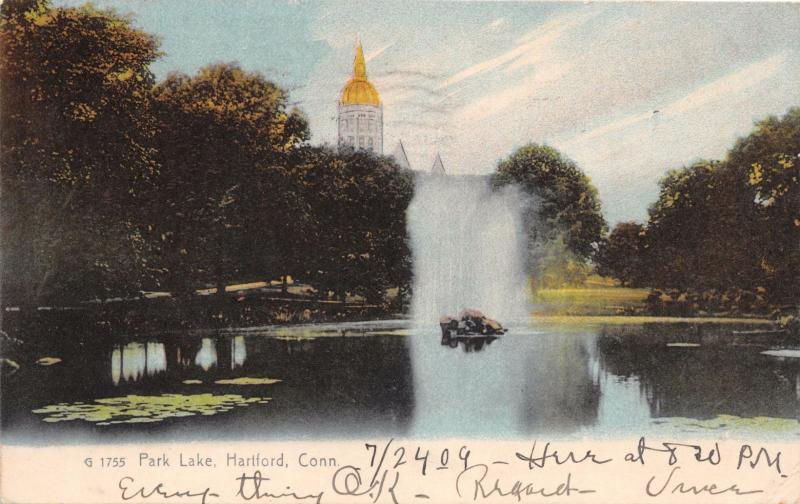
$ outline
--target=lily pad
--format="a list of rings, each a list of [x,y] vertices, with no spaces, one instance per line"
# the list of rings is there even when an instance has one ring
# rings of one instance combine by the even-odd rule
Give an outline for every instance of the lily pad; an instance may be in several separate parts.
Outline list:
[[[784,433],[800,435],[800,421],[788,418],[758,417],[742,417],[731,415],[719,415],[714,418],[701,420],[677,417],[668,417],[660,418],[658,424],[674,428],[683,432],[692,433],[700,433],[710,431],[726,431],[764,433]]]
[[[216,380],[218,381],[213,382],[220,385],[268,385],[278,383],[283,380],[277,379],[268,378],[248,377],[241,377],[237,378]]]
[[[32,411],[34,413],[44,415],[43,421],[50,423],[78,420],[104,425],[123,423],[140,423],[159,422],[169,418],[199,415],[210,416],[222,412],[256,403],[263,404],[271,399],[260,397],[246,397],[236,394],[217,395],[206,393],[193,395],[173,394],[164,394],[156,396],[143,396],[135,395],[98,399],[92,404],[64,403],[50,405]]]
[[[42,357],[36,361],[36,365],[37,364],[41,366],[49,366],[62,362],[62,359],[57,357]]]

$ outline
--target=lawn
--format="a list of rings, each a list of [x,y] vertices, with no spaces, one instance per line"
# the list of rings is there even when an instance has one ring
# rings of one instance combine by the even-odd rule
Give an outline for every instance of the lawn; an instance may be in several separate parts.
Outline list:
[[[533,294],[534,314],[543,315],[565,315],[602,316],[641,313],[644,306],[644,301],[648,294],[647,289],[638,289],[610,286],[594,286],[588,285],[584,287],[572,287],[553,289],[538,289]]]

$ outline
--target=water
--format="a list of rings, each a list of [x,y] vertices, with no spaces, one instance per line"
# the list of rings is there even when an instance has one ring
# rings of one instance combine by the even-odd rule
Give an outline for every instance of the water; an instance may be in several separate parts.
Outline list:
[[[550,436],[626,436],[663,431],[712,436],[774,436],[795,439],[800,435],[800,359],[762,354],[765,348],[702,344],[698,347],[668,347],[669,342],[693,341],[693,325],[672,323],[624,327],[583,325],[556,328],[534,323],[530,329],[517,329],[477,351],[440,345],[435,331],[430,333],[432,345],[420,352],[414,323],[408,321],[377,322],[206,333],[152,334],[117,343],[96,342],[77,348],[58,338],[41,346],[42,355],[59,356],[63,361],[46,367],[28,363],[2,381],[3,442],[22,443],[119,442],[123,440],[366,438],[394,436],[430,437],[449,436],[513,437]],[[705,324],[704,335],[726,335],[739,326]]]
[[[119,442],[123,440],[359,438],[396,436],[437,437],[626,436],[657,432],[699,435],[800,438],[800,364],[796,351],[762,346],[733,346],[731,335],[738,325],[672,323],[601,326],[588,322],[554,327],[530,319],[525,282],[521,196],[512,190],[493,193],[482,178],[421,178],[408,213],[415,274],[412,319],[219,331],[143,334],[130,337],[58,333],[48,330],[24,336],[35,348],[17,371],[3,376],[0,410],[4,443]],[[509,333],[497,339],[443,346],[437,320],[466,308],[478,308],[510,328]]]

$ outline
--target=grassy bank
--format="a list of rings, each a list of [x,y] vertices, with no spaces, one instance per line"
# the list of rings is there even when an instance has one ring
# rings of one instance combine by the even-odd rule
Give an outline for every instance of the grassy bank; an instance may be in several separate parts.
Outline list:
[[[556,288],[544,288],[535,290],[532,299],[534,305],[533,312],[534,316],[604,316],[641,315],[646,308],[645,301],[649,292],[645,289],[637,289],[615,286],[607,282],[587,282],[585,286]]]
[[[566,325],[592,323],[597,324],[635,324],[669,322],[680,322],[734,324],[740,323],[773,324],[774,320],[766,316],[723,312],[714,314],[700,313],[696,315],[679,313],[672,314],[652,313],[646,301],[649,294],[647,289],[628,288],[597,282],[578,287],[569,287],[553,289],[538,289],[532,294],[533,308],[532,314],[535,319],[541,322]]]

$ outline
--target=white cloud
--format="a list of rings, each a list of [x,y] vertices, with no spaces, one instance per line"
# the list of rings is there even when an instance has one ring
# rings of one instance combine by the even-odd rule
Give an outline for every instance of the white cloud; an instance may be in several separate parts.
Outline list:
[[[481,27],[480,30],[483,32],[487,32],[491,33],[500,31],[509,24],[507,19],[503,17],[497,18]]]
[[[776,54],[752,64],[701,87],[684,97],[672,103],[663,109],[663,113],[668,116],[681,114],[713,102],[724,100],[732,95],[740,93],[772,77],[783,67],[787,60],[787,53]]]
[[[382,46],[376,49],[369,51],[365,54],[365,61],[368,62],[376,58],[381,55],[384,51],[394,45],[394,42]]]
[[[555,82],[562,78],[573,66],[567,62],[551,62],[540,67],[538,71],[528,77],[521,83],[493,93],[489,93],[461,108],[457,114],[457,121],[478,121],[495,114],[515,104],[522,104],[528,98],[542,91],[542,84]]]
[[[660,120],[667,120],[709,104],[725,100],[750,88],[772,77],[783,67],[787,60],[787,53],[779,53],[758,61],[738,70],[732,72],[712,82],[700,86],[684,96],[655,111],[648,107],[646,111],[629,115],[595,128],[584,134],[580,135],[567,143],[582,142],[592,139],[609,135],[654,119],[658,113]]]
[[[579,15],[568,13],[556,17],[538,27],[518,40],[519,45],[493,58],[476,63],[456,73],[439,86],[447,87],[467,79],[498,68],[510,63],[509,71],[515,70],[525,66],[533,64],[542,60],[542,53],[568,31],[586,22],[590,17],[585,14]]]

